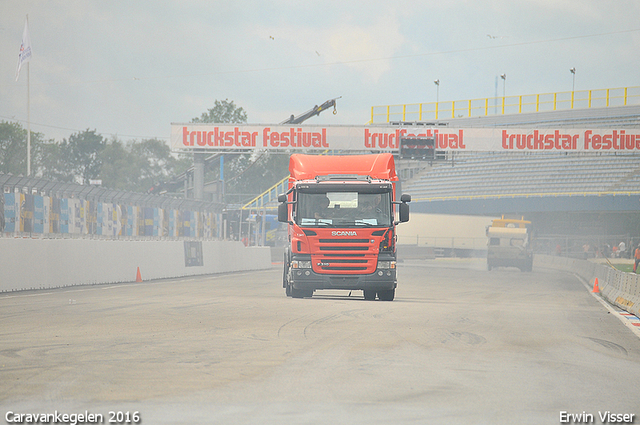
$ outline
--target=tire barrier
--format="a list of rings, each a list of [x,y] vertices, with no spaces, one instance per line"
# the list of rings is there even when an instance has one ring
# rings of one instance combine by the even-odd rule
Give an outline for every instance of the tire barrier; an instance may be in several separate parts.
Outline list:
[[[600,295],[610,303],[636,316],[640,316],[640,275],[620,271],[609,266],[595,263],[589,261],[563,257],[559,257],[543,255],[534,255],[534,264],[541,267],[561,270],[573,273],[584,279],[592,285],[597,277]]]
[[[144,193],[137,193],[97,186],[58,182],[35,177],[26,177],[0,173],[0,236],[56,238],[63,237],[94,237],[115,239],[138,238],[176,238],[221,239],[221,218],[224,205],[216,202]]]
[[[12,235],[27,235],[34,237],[94,236],[115,238],[122,237],[169,237],[214,238],[218,237],[218,214],[210,210],[190,210],[178,207],[180,200],[170,199],[165,207],[128,204],[124,202],[116,203],[74,198],[61,198],[20,193],[4,193],[2,197],[0,216],[5,218],[0,223],[0,232]],[[197,208],[201,205],[190,205]]]

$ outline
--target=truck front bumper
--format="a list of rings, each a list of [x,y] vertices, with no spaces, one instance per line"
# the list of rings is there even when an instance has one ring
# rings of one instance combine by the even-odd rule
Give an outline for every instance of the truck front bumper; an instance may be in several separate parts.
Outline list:
[[[373,274],[359,275],[319,274],[310,269],[290,269],[289,281],[294,288],[304,290],[327,289],[366,290],[371,290],[378,291],[395,289],[397,285],[396,273],[396,269],[377,269]]]

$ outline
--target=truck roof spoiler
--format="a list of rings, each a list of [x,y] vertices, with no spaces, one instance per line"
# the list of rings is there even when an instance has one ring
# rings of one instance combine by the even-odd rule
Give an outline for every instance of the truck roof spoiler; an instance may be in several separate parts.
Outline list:
[[[316,182],[327,181],[332,181],[336,180],[341,181],[347,180],[356,181],[366,181],[371,183],[373,179],[368,175],[346,174],[331,174],[327,175],[319,175],[315,177]]]

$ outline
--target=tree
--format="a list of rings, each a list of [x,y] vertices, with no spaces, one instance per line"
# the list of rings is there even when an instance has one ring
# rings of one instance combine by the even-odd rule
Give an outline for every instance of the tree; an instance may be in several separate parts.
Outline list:
[[[32,133],[32,175],[55,181],[87,184],[90,179],[102,180],[103,187],[132,191],[145,192],[157,182],[173,180],[191,165],[191,160],[172,154],[168,145],[161,140],[151,139],[126,143],[119,140],[114,136],[108,141],[94,130],[87,130],[72,134],[61,142],[50,140],[45,141],[40,133]],[[0,126],[0,172],[26,175],[26,131],[20,124],[1,121]]]
[[[0,124],[0,172],[7,173],[11,173],[15,175],[26,175],[27,167],[27,131],[18,123],[2,121]],[[41,163],[42,159],[42,147],[45,142],[42,133],[31,132],[31,165],[33,175],[37,174],[42,167]]]
[[[233,202],[249,200],[275,184],[286,175],[288,164],[288,156],[255,151],[250,154],[225,154],[225,159],[231,158],[225,161],[224,173],[226,177],[225,186],[225,194],[233,198]],[[243,108],[236,106],[234,102],[227,99],[223,101],[215,100],[214,106],[198,118],[193,118],[192,123],[247,123],[247,115]],[[206,179],[213,180],[219,178],[219,170],[216,168],[207,170]]]
[[[139,174],[137,164],[137,160],[129,151],[122,142],[115,137],[111,137],[113,138],[107,142],[105,147],[100,153],[101,168],[99,174],[103,187],[115,189],[134,191],[138,183]]]
[[[234,102],[227,99],[222,101],[216,100],[214,102],[214,107],[202,114],[200,118],[196,118],[192,119],[192,123],[247,123],[247,114],[242,107],[237,107]]]
[[[107,144],[105,148],[100,154],[101,167],[99,177],[102,181],[103,186],[118,189],[140,192],[146,192],[157,183],[172,180],[190,166],[191,162],[187,159],[174,157],[165,142],[157,139],[148,139],[140,141],[134,141],[127,143],[123,143],[114,137]]]
[[[72,134],[69,139],[65,139],[61,145],[61,149],[70,171],[74,178],[82,184],[88,184],[90,179],[97,179],[102,163],[100,159],[100,154],[106,146],[106,142],[102,135],[96,133],[96,130],[88,130]]]
[[[174,179],[175,176],[183,172],[191,165],[191,161],[185,158],[175,158],[171,153],[169,146],[163,141],[156,139],[147,139],[140,142],[132,143],[129,148],[132,155],[138,159],[137,167],[139,171],[138,183],[140,191],[146,191],[156,183]]]
[[[288,174],[288,168],[289,156],[287,155],[267,152],[263,152],[255,158],[244,158],[240,160],[235,173],[227,182],[230,193],[237,194],[240,199],[247,201],[265,191],[278,182]],[[244,163],[244,167],[240,166]]]
[[[70,182],[74,180],[74,177],[69,168],[69,165],[62,151],[61,144],[54,142],[42,144],[39,155],[41,167],[40,168],[39,173],[43,178],[57,181]]]

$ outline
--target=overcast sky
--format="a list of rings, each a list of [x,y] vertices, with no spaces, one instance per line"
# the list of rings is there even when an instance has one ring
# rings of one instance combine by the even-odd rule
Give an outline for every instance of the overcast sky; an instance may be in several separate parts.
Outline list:
[[[507,74],[505,89],[507,96],[572,90],[571,67],[576,67],[575,90],[640,86],[640,0],[554,0],[338,1],[232,1],[0,0],[0,120],[16,120],[27,126],[27,74],[25,65],[15,83],[15,74],[25,18],[28,13],[33,56],[30,65],[31,114],[32,130],[59,141],[78,131],[93,129],[109,138],[113,134],[124,140],[156,137],[169,140],[171,122],[188,122],[213,106],[215,99],[230,99],[247,111],[249,123],[278,123],[339,95],[337,116],[328,111],[306,123],[363,125],[369,120],[371,106],[436,101],[435,79],[440,79],[439,101],[492,97],[504,90],[499,74]]]

